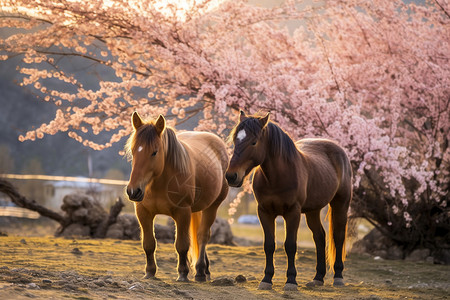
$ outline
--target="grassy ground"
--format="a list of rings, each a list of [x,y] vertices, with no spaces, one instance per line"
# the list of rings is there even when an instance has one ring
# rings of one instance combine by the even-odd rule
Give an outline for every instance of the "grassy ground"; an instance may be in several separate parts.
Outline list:
[[[0,299],[27,299],[31,298],[52,299],[228,299],[396,299],[448,299],[450,294],[450,267],[446,266],[399,261],[375,260],[369,257],[350,254],[346,263],[345,275],[347,286],[335,289],[331,285],[331,274],[327,275],[325,286],[317,288],[306,288],[304,284],[313,278],[315,266],[315,254],[313,249],[300,246],[297,261],[299,289],[297,292],[283,292],[286,258],[282,248],[278,248],[275,255],[276,271],[273,291],[258,291],[257,287],[263,273],[264,263],[264,255],[261,246],[247,247],[233,247],[214,245],[208,247],[213,282],[203,283],[176,283],[176,255],[172,244],[158,244],[157,257],[159,267],[156,280],[142,280],[145,258],[139,242],[135,241],[107,240],[77,240],[47,237],[25,237],[15,236],[0,237]],[[243,283],[232,282],[237,275],[242,275],[248,280]],[[222,281],[213,281],[219,278],[226,279]]]

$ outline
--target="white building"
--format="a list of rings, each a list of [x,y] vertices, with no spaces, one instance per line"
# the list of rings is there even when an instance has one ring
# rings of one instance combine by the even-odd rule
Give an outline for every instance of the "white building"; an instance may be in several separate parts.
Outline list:
[[[45,206],[51,209],[60,209],[64,197],[69,194],[76,193],[82,193],[91,195],[97,200],[104,205],[107,206],[119,197],[123,197],[125,186],[107,185],[96,182],[60,181],[48,181],[44,183]]]

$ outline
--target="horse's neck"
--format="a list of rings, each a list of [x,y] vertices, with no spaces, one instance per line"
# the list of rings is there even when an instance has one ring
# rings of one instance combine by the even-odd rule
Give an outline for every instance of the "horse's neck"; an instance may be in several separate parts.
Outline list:
[[[294,179],[298,176],[297,171],[297,167],[301,165],[305,162],[304,158],[301,153],[297,151],[297,155],[292,158],[288,160],[287,158],[280,155],[276,156],[272,156],[272,153],[278,153],[275,151],[271,151],[269,144],[266,148],[266,156],[263,162],[260,167],[267,181],[271,184],[282,185],[283,183],[287,183],[292,179]]]

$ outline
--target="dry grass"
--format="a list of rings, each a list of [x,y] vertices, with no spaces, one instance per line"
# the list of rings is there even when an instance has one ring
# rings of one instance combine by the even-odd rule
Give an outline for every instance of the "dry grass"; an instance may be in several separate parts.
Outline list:
[[[77,240],[48,237],[28,237],[12,236],[0,238],[0,299],[28,299],[32,297],[51,299],[156,299],[285,299],[447,299],[450,291],[449,280],[450,268],[445,266],[399,261],[381,261],[359,255],[350,255],[347,262],[345,274],[348,285],[342,288],[333,288],[330,284],[331,275],[327,275],[325,287],[311,289],[305,287],[305,283],[313,278],[315,266],[315,254],[313,249],[300,247],[297,262],[299,292],[283,292],[286,259],[282,248],[278,248],[275,255],[276,269],[274,280],[274,291],[257,291],[258,283],[263,274],[264,258],[262,247],[233,247],[214,245],[208,247],[213,279],[224,277],[233,279],[238,275],[245,275],[247,282],[230,286],[214,286],[210,283],[176,283],[176,255],[172,244],[159,244],[157,252],[158,267],[158,280],[142,280],[145,258],[139,242],[135,241],[105,240]],[[75,247],[79,250],[78,255],[74,251]]]

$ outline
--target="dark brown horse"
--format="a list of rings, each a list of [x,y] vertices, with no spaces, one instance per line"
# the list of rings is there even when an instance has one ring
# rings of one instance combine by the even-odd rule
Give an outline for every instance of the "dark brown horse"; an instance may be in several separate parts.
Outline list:
[[[206,245],[210,237],[210,228],[215,220],[217,209],[228,193],[228,186],[225,179],[225,174],[228,164],[228,158],[224,142],[219,138],[211,133],[199,132],[184,132],[177,135],[173,129],[166,127],[164,116],[160,115],[156,121],[144,123],[136,111],[131,118],[134,130],[127,143],[126,149],[129,156],[132,160],[132,169],[127,189],[127,193],[130,200],[135,202],[135,211],[141,227],[142,237],[142,245],[145,252],[147,261],[144,278],[154,277],[157,270],[155,258],[156,241],[154,236],[153,225],[155,215],[162,214],[170,216],[174,219],[176,226],[176,237],[175,246],[178,253],[178,281],[188,281],[189,268],[187,260],[188,252],[191,243],[193,248],[196,272],[195,281],[204,281],[210,278],[209,262],[206,252]]]
[[[245,176],[256,167],[253,179],[253,191],[258,204],[258,214],[264,233],[264,249],[266,256],[265,276],[259,286],[260,289],[271,289],[274,272],[273,257],[275,249],[275,218],[279,215],[284,216],[286,235],[284,246],[288,259],[286,290],[297,290],[295,259],[297,248],[297,235],[301,213],[305,213],[308,226],[312,232],[316,248],[317,261],[315,278],[307,286],[323,285],[326,268],[325,233],[320,218],[320,210],[329,203],[329,213],[331,210],[328,251],[328,261],[334,268],[334,285],[344,285],[342,273],[344,267],[343,262],[345,258],[345,242],[347,222],[347,213],[352,195],[352,172],[348,157],[343,149],[332,141],[323,139],[304,139],[295,143],[280,127],[269,121],[269,113],[265,117],[247,116],[241,110],[240,121],[230,134],[235,146],[226,177],[230,186],[238,187],[242,185]]]

